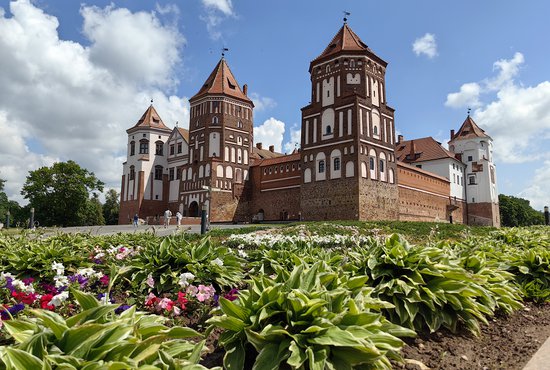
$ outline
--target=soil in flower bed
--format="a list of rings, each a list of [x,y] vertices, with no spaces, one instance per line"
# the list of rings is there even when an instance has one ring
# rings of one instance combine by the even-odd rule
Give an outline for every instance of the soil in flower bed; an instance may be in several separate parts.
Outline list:
[[[402,350],[403,358],[414,360],[404,366],[396,365],[397,369],[401,368],[409,370],[425,369],[416,360],[431,369],[450,369],[463,370],[480,369],[491,370],[496,369],[521,370],[550,335],[550,303],[538,305],[531,303],[525,303],[525,308],[516,312],[509,316],[498,316],[490,320],[490,325],[483,326],[479,338],[467,333],[453,334],[442,330],[430,335],[422,335],[410,341]]]
[[[475,369],[486,370],[504,369],[509,370],[521,370],[550,335],[550,303],[542,304],[525,303],[525,308],[516,312],[509,316],[500,315],[490,320],[490,325],[482,327],[480,336],[476,337],[466,332],[455,334],[442,330],[430,335],[425,334],[411,340],[402,348],[402,354],[408,363],[404,365],[393,363],[395,369],[418,370],[432,369],[457,370],[471,370]],[[214,331],[208,340],[209,348],[213,351],[203,359],[202,364],[209,367],[222,365],[224,352],[221,348],[215,347],[220,331]]]

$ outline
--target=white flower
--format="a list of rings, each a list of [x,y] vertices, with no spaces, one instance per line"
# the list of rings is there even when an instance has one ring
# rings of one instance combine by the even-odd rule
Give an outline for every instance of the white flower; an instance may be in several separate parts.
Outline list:
[[[212,259],[211,263],[217,265],[221,267],[223,266],[223,261],[221,259],[217,258],[213,260]]]
[[[238,249],[238,255],[243,258],[247,258],[248,256],[248,255],[245,251],[240,249],[239,251]]]
[[[55,278],[54,276],[55,286],[58,288],[63,286],[67,286],[69,285],[69,281],[67,277],[65,276],[56,276]]]
[[[26,289],[26,285],[21,280],[17,279],[13,279],[12,282],[12,286],[18,290],[19,291],[25,291]]]
[[[183,287],[184,288],[190,284],[190,282],[194,280],[195,279],[195,275],[189,272],[188,272],[180,274],[179,281],[178,280],[179,285]]]
[[[110,304],[109,296],[106,294],[104,294],[102,298],[101,296],[100,302],[103,306],[104,305]]]
[[[50,304],[56,307],[59,307],[62,303],[68,299],[69,295],[68,291],[64,291],[54,296],[53,297],[50,302]]]
[[[77,270],[77,274],[82,276],[84,277],[88,277],[88,278],[93,276],[97,273],[93,270],[93,268],[88,267],[90,268],[84,268]]]
[[[52,265],[52,270],[55,270],[57,275],[64,275],[65,268],[63,264],[61,263],[53,262]]]

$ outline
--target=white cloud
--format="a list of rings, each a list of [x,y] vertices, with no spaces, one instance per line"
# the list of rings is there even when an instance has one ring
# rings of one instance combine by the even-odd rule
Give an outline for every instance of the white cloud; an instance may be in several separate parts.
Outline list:
[[[475,108],[481,105],[479,98],[481,92],[481,88],[478,83],[464,83],[460,88],[460,92],[452,93],[448,94],[445,104],[447,106],[455,108],[466,107],[471,107]]]
[[[283,137],[285,130],[285,123],[276,119],[272,117],[265,121],[262,125],[254,127],[254,141],[257,143],[262,143],[263,147],[267,149],[270,145],[274,145],[275,152],[281,152],[282,148]]]
[[[275,107],[277,105],[275,100],[269,97],[265,97],[261,96],[257,93],[253,92],[249,96],[252,101],[253,101],[254,105],[254,110],[255,112],[259,112],[271,109]]]
[[[426,33],[425,35],[415,40],[412,46],[414,53],[418,56],[422,54],[426,55],[427,57],[431,59],[438,55],[437,50],[437,45],[435,35],[430,33]]]
[[[202,0],[203,7],[205,8],[206,14],[200,16],[200,19],[205,22],[209,35],[211,39],[217,41],[222,37],[222,33],[219,29],[220,25],[226,17],[235,17],[236,13],[234,12],[233,7],[231,0]]]
[[[217,10],[221,12],[225,15],[227,16],[234,15],[233,8],[231,0],[202,0],[203,5],[208,9],[215,10]]]
[[[300,148],[301,142],[301,128],[299,125],[295,125],[290,128],[290,139],[286,144],[285,142],[284,148],[285,152],[289,154],[293,152],[296,149]]]
[[[540,168],[535,171],[535,175],[529,187],[522,191],[519,195],[521,197],[530,200],[530,205],[534,208],[542,211],[544,206],[550,206],[550,194],[547,189],[548,189],[548,184],[550,184],[550,160],[546,160],[541,168]]]
[[[161,89],[175,86],[174,70],[178,63],[182,36],[170,26],[165,26],[152,14],[141,12],[135,13],[112,6],[101,9],[94,7],[81,7],[81,13],[84,19],[84,35],[90,38],[90,45],[86,47],[78,43],[59,39],[57,19],[31,4],[28,0],[10,2],[11,18],[0,12],[0,82],[0,109],[4,125],[0,131],[7,144],[0,146],[0,177],[7,178],[8,196],[19,200],[19,191],[29,170],[61,160],[72,159],[92,172],[109,187],[119,188],[122,164],[125,158],[126,129],[134,125],[153,98],[158,111],[167,125],[172,126],[175,121],[188,122],[188,103],[186,99],[166,95]],[[21,166],[12,171],[13,164]],[[25,161],[16,161],[20,155]]]

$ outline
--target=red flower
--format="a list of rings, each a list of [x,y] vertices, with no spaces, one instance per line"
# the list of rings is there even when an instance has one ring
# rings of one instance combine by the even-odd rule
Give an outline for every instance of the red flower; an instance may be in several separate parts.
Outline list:
[[[152,306],[156,304],[160,299],[157,297],[152,293],[151,293],[146,297],[145,306]]]
[[[104,276],[99,279],[99,280],[103,285],[107,286],[109,283],[109,276],[107,275],[102,275]]]
[[[52,300],[53,296],[52,294],[44,294],[40,299],[40,304],[42,309],[46,309],[52,311],[54,311],[55,307],[56,306],[50,305],[50,301]]]
[[[182,310],[184,310],[186,309],[186,305],[188,302],[188,301],[185,297],[185,293],[182,293],[181,290],[178,294],[177,302],[180,306]]]
[[[12,296],[19,302],[21,302],[28,305],[32,305],[36,299],[36,294],[32,293],[28,293],[22,292],[12,291]]]

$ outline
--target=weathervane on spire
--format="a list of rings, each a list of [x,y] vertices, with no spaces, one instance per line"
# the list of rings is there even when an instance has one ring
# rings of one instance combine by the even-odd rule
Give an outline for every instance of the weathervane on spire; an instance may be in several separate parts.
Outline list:
[[[344,15],[344,16],[343,20],[346,25],[347,22],[347,17],[351,15],[351,13],[347,11],[343,11]]]
[[[153,99],[152,97],[150,101],[151,105],[153,105]]]
[[[467,112],[469,118],[471,112],[471,108],[469,106],[468,108],[468,111]]]
[[[222,54],[221,52],[222,58],[225,56],[225,52],[229,51],[229,49],[225,47],[223,48],[222,49]]]

